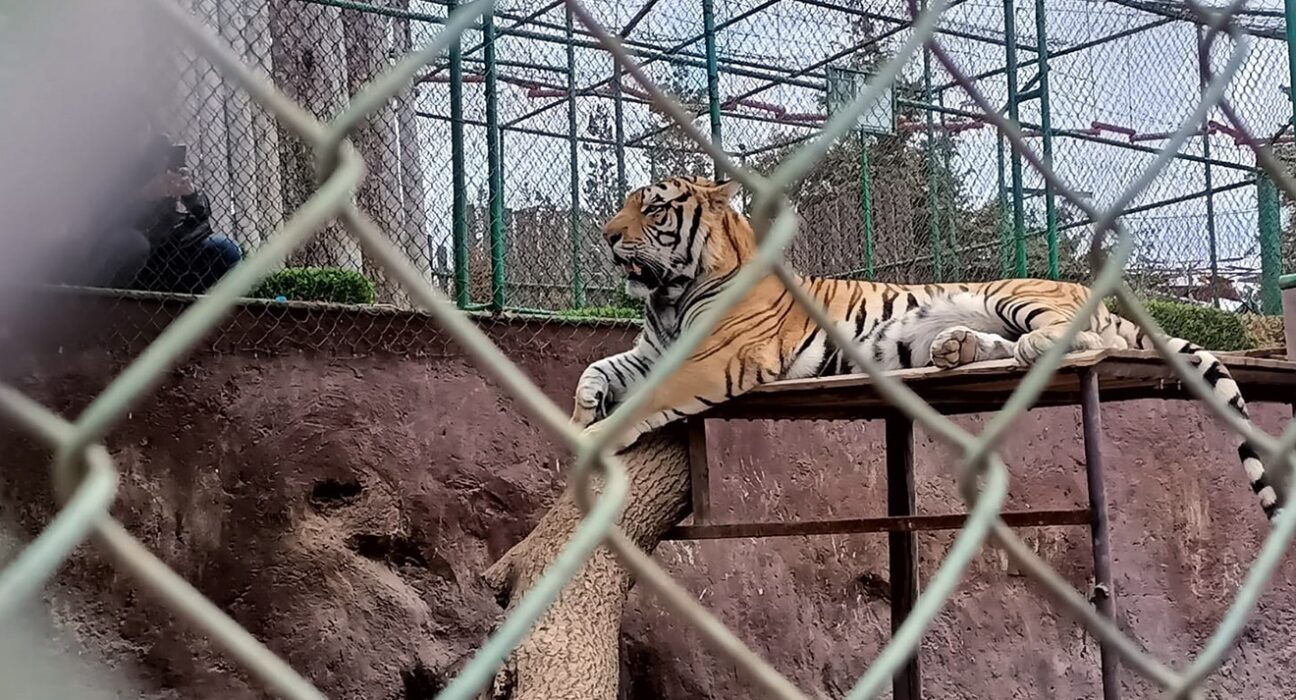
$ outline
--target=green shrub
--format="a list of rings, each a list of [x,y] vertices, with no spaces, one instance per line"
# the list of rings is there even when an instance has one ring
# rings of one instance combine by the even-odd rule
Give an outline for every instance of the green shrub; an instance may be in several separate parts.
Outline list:
[[[315,301],[351,304],[372,304],[375,299],[375,288],[372,282],[360,273],[339,268],[321,267],[303,267],[299,268],[286,268],[270,274],[254,291],[252,297],[273,299],[282,295],[289,301]]]
[[[567,309],[557,312],[556,317],[566,319],[641,319],[643,315],[642,309],[624,306],[603,306],[599,307],[591,307]]]
[[[1285,344],[1284,325],[1284,318],[1280,316],[1269,316],[1253,314],[1240,314],[1241,320],[1257,347],[1263,348],[1280,347]]]
[[[1150,314],[1166,333],[1173,337],[1184,339],[1210,350],[1231,351],[1253,349],[1257,344],[1240,315],[1211,307],[1168,300],[1145,300],[1144,304]],[[1108,300],[1107,307],[1115,313],[1120,313],[1114,300]]]
[[[642,300],[632,297],[626,292],[624,282],[618,288],[616,294],[616,298],[612,305],[614,307],[628,309],[636,309],[641,317],[644,304]]]

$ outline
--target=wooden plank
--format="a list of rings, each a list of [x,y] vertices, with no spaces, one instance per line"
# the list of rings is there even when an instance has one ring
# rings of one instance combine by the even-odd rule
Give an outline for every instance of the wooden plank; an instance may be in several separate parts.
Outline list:
[[[913,468],[913,422],[906,416],[895,414],[885,420],[888,515],[895,517],[912,516],[916,514],[916,499]],[[913,532],[894,531],[889,534],[889,565],[891,600],[891,624],[893,637],[907,618],[920,594],[919,563],[916,536]],[[922,696],[920,649],[915,649],[905,666],[893,677],[893,697],[897,700],[919,700]]]
[[[1287,349],[1283,346],[1259,348],[1249,350],[1229,351],[1220,351],[1213,353],[1220,357],[1229,357],[1234,356],[1251,357],[1270,358],[1282,360],[1287,359]]]
[[[747,394],[715,407],[707,416],[728,419],[872,419],[884,417],[889,405],[866,375],[841,376],[777,382],[757,387]],[[1172,399],[1194,399],[1166,362],[1153,351],[1099,351],[1073,354],[1066,359],[1039,400],[1039,406],[1079,405],[1080,399],[1079,372],[1093,366],[1103,381],[1103,401],[1124,401],[1145,398]],[[914,392],[945,414],[997,411],[1017,387],[1027,370],[1010,360],[979,363],[952,370],[923,368],[892,373]],[[1220,356],[1250,402],[1290,402],[1290,395],[1296,395],[1296,363],[1272,358],[1231,355]]]
[[[709,477],[709,462],[706,435],[705,419],[700,417],[691,417],[687,422],[693,523],[702,524],[709,518],[710,512]]]
[[[704,540],[857,534],[895,532],[945,531],[961,529],[967,519],[967,513],[898,516],[783,522],[736,523],[678,526],[667,532],[662,540]],[[1008,511],[1001,514],[1002,520],[1011,527],[1087,526],[1090,522],[1089,509],[1051,509],[1053,510]]]
[[[946,370],[933,367],[925,367],[891,372],[889,375],[901,380],[909,385],[930,380],[943,381],[988,375],[1025,374],[1025,369],[1014,360],[996,360],[976,363],[962,367]],[[872,380],[866,373],[780,381],[758,386],[752,389],[747,395],[757,395],[763,393],[784,393],[798,391],[828,391],[872,385]],[[1093,366],[1116,351],[1099,350],[1073,354],[1067,357],[1062,368]]]

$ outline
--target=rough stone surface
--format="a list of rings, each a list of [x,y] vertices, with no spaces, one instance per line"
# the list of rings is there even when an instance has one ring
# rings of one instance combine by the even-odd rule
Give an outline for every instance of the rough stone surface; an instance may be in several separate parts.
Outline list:
[[[124,477],[114,513],[159,556],[326,692],[335,698],[429,699],[499,621],[499,609],[478,575],[531,528],[561,490],[563,450],[424,321],[377,319],[387,350],[358,337],[328,347],[310,346],[308,327],[322,333],[352,317],[285,310],[271,320],[237,316],[222,341],[204,347],[112,433],[108,444]],[[1159,657],[1182,667],[1222,617],[1267,529],[1243,478],[1230,438],[1191,402],[1135,402],[1104,406],[1113,546],[1121,626]],[[885,536],[864,535],[662,544],[656,557],[737,634],[805,690],[840,697],[877,654],[889,631]],[[921,651],[930,698],[1096,698],[1098,667],[1095,641],[1043,601],[1039,588],[987,549],[924,639]],[[826,422],[725,424],[712,431],[714,513],[717,520],[860,516],[884,512],[883,449],[880,424]],[[89,548],[82,548],[49,589],[47,623],[77,646],[136,677],[150,694],[189,698],[264,697],[243,674]],[[688,627],[636,586],[621,635],[624,698],[747,697],[752,690],[740,671],[717,659]],[[34,353],[6,377],[66,415],[74,415],[143,344],[119,332],[146,317],[162,323],[177,307],[115,303],[115,332]],[[1022,418],[1002,453],[1012,472],[1011,508],[1078,506],[1086,500],[1077,409],[1046,409]],[[1210,697],[1290,698],[1296,659],[1296,567],[1288,561],[1273,580],[1241,642],[1209,687]],[[583,364],[631,341],[623,329],[497,324],[490,330],[542,389],[564,407]],[[51,515],[45,450],[6,428],[0,435],[0,516],[29,538]],[[1074,586],[1087,588],[1091,553],[1086,529],[1024,529],[1026,540]],[[919,432],[916,456],[919,510],[944,513],[958,509],[946,451]],[[923,580],[935,571],[954,534],[920,535]],[[1275,432],[1290,415],[1286,407],[1258,406],[1258,424]],[[1122,675],[1130,697],[1147,697],[1150,690],[1128,670]]]

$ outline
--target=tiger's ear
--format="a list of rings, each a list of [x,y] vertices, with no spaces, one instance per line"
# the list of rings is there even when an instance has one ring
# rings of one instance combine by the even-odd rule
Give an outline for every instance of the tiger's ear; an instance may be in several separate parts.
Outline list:
[[[718,182],[713,186],[707,189],[707,193],[710,203],[717,206],[722,206],[727,205],[740,190],[741,186],[739,182],[735,180],[723,180]]]

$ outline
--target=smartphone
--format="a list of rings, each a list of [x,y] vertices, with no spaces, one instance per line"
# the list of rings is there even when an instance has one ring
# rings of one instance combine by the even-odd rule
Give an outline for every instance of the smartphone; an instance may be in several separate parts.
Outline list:
[[[187,157],[187,145],[183,144],[177,144],[170,147],[168,159],[168,167],[173,170],[181,168],[186,165]]]

